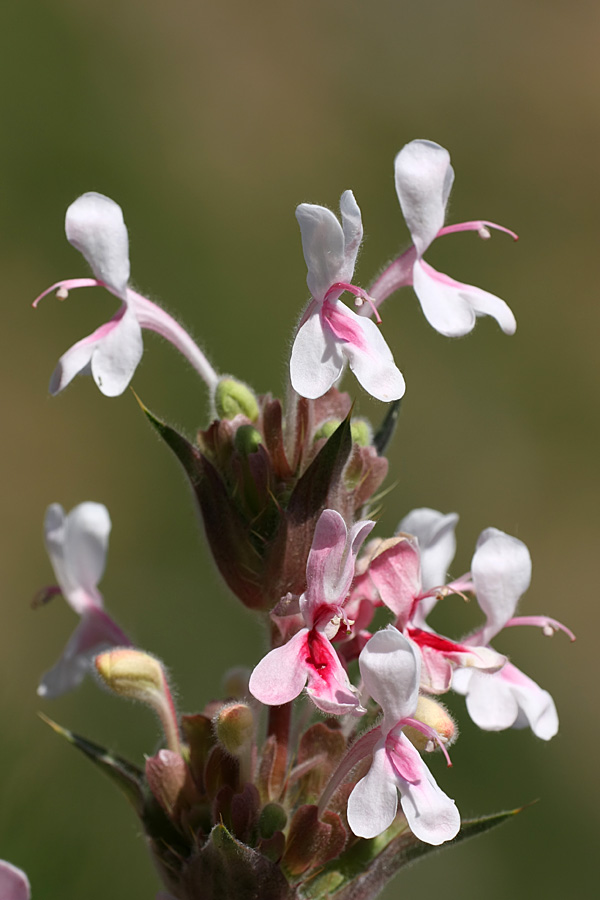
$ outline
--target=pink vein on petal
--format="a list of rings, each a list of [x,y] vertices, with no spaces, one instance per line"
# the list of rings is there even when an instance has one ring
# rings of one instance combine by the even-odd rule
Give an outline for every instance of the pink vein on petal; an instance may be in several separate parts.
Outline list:
[[[328,301],[325,301],[320,312],[323,322],[327,324],[335,336],[339,339],[356,347],[363,352],[369,352],[369,347],[364,336],[362,329],[351,319],[342,313],[332,304]]]

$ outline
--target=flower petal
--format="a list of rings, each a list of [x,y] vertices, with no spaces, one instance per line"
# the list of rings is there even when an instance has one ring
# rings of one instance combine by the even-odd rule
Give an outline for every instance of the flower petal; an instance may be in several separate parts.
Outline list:
[[[300,599],[300,607],[306,622],[311,628],[314,623],[313,616],[321,605],[326,604],[341,607],[349,591],[354,574],[356,557],[361,545],[375,523],[369,520],[363,520],[353,525],[349,533],[343,517],[336,511],[327,509],[320,516],[316,526],[307,563],[307,589]]]
[[[422,589],[426,591],[447,584],[448,570],[456,552],[455,528],[459,518],[457,513],[442,514],[441,512],[428,508],[419,508],[412,511],[403,518],[399,524],[397,531],[409,533],[418,539],[420,556]]]
[[[301,396],[311,399],[316,399],[326,393],[341,375],[345,364],[340,345],[331,331],[323,327],[317,304],[300,328],[293,343],[290,362],[290,376],[293,389]]]
[[[384,720],[382,724],[383,737],[401,720],[414,714],[417,705],[420,677],[420,656],[418,648],[394,627],[389,625],[384,629],[379,631],[368,641],[359,658],[359,666],[365,687],[369,694],[381,707],[384,713]]]
[[[516,320],[508,305],[500,298],[475,286],[459,282],[444,274],[439,272],[422,260],[417,260],[413,270],[413,285],[427,319],[438,332],[447,336],[462,336],[473,329],[476,318],[483,315],[489,315],[497,321],[504,333],[513,334],[516,330]]]
[[[308,653],[307,637],[309,629],[305,628],[298,632],[283,646],[270,651],[257,665],[250,676],[249,685],[250,693],[261,702],[270,705],[280,705],[296,698],[304,688],[308,675],[306,660]]]
[[[366,838],[373,838],[385,831],[392,823],[396,815],[398,806],[398,795],[395,779],[395,774],[389,761],[384,741],[380,741],[375,749],[371,766],[367,774],[356,785],[349,796],[347,808],[348,824],[355,835]]]
[[[453,800],[441,790],[417,751],[403,733],[397,740],[396,748],[402,751],[402,755],[410,758],[410,769],[419,773],[419,779],[407,781],[396,771],[396,778],[401,797],[401,805],[411,830],[419,840],[436,846],[454,838],[460,829],[460,815]],[[392,765],[395,761],[395,752],[391,756]],[[406,760],[403,760],[403,769],[406,768]]]
[[[129,384],[143,353],[142,331],[132,308],[122,307],[122,314],[119,321],[97,343],[91,359],[91,367],[92,375],[98,387],[105,396],[117,396],[123,393]]]
[[[91,374],[90,365],[92,356],[95,346],[88,338],[84,338],[66,351],[60,358],[50,380],[49,387],[50,394],[54,396],[64,389],[73,379],[77,374]]]
[[[3,900],[29,900],[31,894],[29,881],[26,875],[23,871],[7,861],[0,860],[0,897]]]
[[[130,641],[112,619],[101,609],[91,608],[84,613],[80,622],[68,642],[61,657],[53,667],[42,676],[37,691],[38,695],[53,698],[77,687],[88,672],[92,670],[94,658],[106,649],[117,646],[130,646]]]
[[[483,531],[478,540],[472,562],[471,572],[479,605],[487,619],[485,626],[470,641],[485,645],[502,629],[513,615],[520,597],[528,588],[531,580],[532,564],[528,549],[523,542],[494,528],[488,528]]]
[[[402,211],[418,254],[422,255],[434,239],[443,225],[446,207],[454,176],[448,151],[436,143],[425,140],[414,140],[406,145],[396,156],[394,165],[396,190]]]
[[[366,711],[360,704],[359,698],[356,690],[351,684],[347,674],[335,650],[327,638],[316,630],[312,630],[309,635],[308,683],[307,692],[317,707],[327,714],[334,715],[343,715],[349,713],[356,715],[361,715]]]
[[[345,254],[344,232],[336,216],[327,208],[317,205],[303,203],[296,208],[296,217],[300,227],[304,257],[308,269],[307,284],[313,298],[318,301],[322,301],[329,287],[336,282],[351,280],[353,268],[348,275]]]
[[[457,286],[422,260],[416,260],[413,271],[413,286],[427,320],[433,328],[441,334],[450,337],[457,337],[465,335],[473,329],[476,319],[475,311]]]
[[[402,630],[411,614],[416,600],[421,592],[421,581],[419,552],[415,541],[408,537],[401,537],[385,543],[384,548],[371,559],[367,573],[378,594],[380,601],[393,611],[397,618],[396,626]]]
[[[92,608],[102,608],[102,598],[96,587],[104,571],[111,524],[108,510],[102,504],[88,502],[77,505],[66,517],[62,506],[53,503],[47,510],[44,523],[45,543],[58,583],[65,598],[74,610],[80,615]]]
[[[504,730],[511,727],[520,729],[529,726],[536,736],[544,740],[550,740],[558,731],[558,718],[554,702],[550,694],[509,662],[498,673],[488,674],[474,670],[457,670],[454,675],[452,687],[459,693],[465,694],[468,712],[475,724],[483,730],[492,731]]]
[[[405,391],[405,381],[395,363],[391,352],[377,325],[371,320],[355,313],[339,301],[327,303],[336,312],[327,319],[339,332],[338,319],[344,318],[348,320],[346,326],[355,330],[356,334],[352,340],[346,339],[340,342],[340,351],[348,360],[350,367],[364,389],[372,396],[384,402],[388,402],[401,398]]]
[[[89,192],[84,194],[71,204],[67,210],[65,224],[66,236],[70,243],[83,254],[97,279],[101,281],[125,301],[127,284],[130,273],[128,235],[120,206],[109,198],[96,192]]]
[[[344,239],[344,251],[345,267],[340,278],[335,280],[350,282],[354,271],[356,261],[363,235],[363,229],[360,209],[351,190],[347,190],[342,194],[340,202],[340,209]]]

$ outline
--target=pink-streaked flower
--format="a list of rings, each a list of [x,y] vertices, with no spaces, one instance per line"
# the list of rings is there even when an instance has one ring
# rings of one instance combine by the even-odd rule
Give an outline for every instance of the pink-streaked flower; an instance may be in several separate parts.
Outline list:
[[[82,195],[68,207],[65,225],[67,239],[85,258],[94,273],[94,278],[67,279],[54,284],[34,300],[34,306],[50,292],[57,291],[57,296],[64,300],[72,289],[99,285],[104,287],[121,300],[121,306],[109,321],[75,344],[61,357],[50,381],[50,393],[56,394],[66,387],[77,374],[91,374],[101,392],[107,396],[119,396],[129,384],[143,353],[142,328],[155,331],[170,342],[184,355],[205,381],[211,390],[215,389],[218,377],[203,353],[182,326],[160,307],[128,287],[130,271],[128,235],[120,205],[102,194],[91,192]]]
[[[67,516],[62,507],[55,503],[48,507],[44,523],[45,543],[60,591],[70,606],[80,617],[80,622],[67,644],[60,659],[41,679],[38,689],[39,696],[56,697],[78,686],[90,669],[95,655],[113,646],[130,646],[130,641],[104,610],[102,597],[97,586],[104,572],[111,523],[107,508],[100,503],[86,502],[74,507]]]
[[[518,601],[529,587],[532,569],[530,553],[523,542],[494,528],[487,528],[480,535],[472,562],[472,581],[479,605],[486,617],[486,621],[480,629],[464,640],[471,647],[486,646],[504,627],[516,625],[535,625],[542,628],[547,635],[563,629],[573,641],[575,637],[570,630],[557,621],[544,616],[514,617]],[[512,664],[508,663],[499,671],[491,674],[461,669],[455,670],[452,681],[453,689],[466,696],[467,709],[474,722],[483,730],[496,731],[511,727],[518,728],[530,727],[535,735],[547,741],[558,732],[558,717],[552,697]]]
[[[295,699],[307,685],[308,694],[318,708],[327,713],[340,715],[348,712],[359,715],[365,711],[331,642],[345,618],[344,602],[351,587],[357,552],[375,523],[367,520],[359,521],[348,529],[341,515],[333,510],[325,510],[318,520],[307,564],[307,589],[300,597],[299,606],[305,625],[284,645],[270,651],[255,668],[250,678],[249,690],[256,699],[268,705],[280,705]]]
[[[21,869],[6,861],[0,860],[0,896],[1,900],[30,900],[31,894],[29,881],[26,875]]]
[[[507,228],[488,221],[478,220],[443,227],[447,204],[454,177],[448,151],[436,143],[426,140],[413,140],[398,153],[395,160],[395,181],[399,202],[413,241],[413,246],[392,263],[377,279],[370,292],[376,307],[400,287],[412,284],[428,322],[441,334],[452,337],[465,335],[473,329],[477,317],[487,315],[495,319],[506,334],[513,334],[516,329],[516,320],[508,305],[501,298],[474,286],[459,282],[436,270],[423,260],[423,255],[436,237],[467,230],[477,231],[482,238],[490,238],[490,227],[508,233],[516,240],[517,236]]]
[[[471,647],[465,642],[456,642],[433,632],[425,622],[423,614],[418,612],[422,604],[430,602],[429,609],[438,598],[460,591],[468,586],[469,582],[460,580],[444,586],[445,572],[453,552],[453,528],[456,517],[444,517],[432,510],[420,510],[411,515],[414,523],[425,537],[425,550],[422,558],[419,540],[414,535],[402,534],[391,540],[382,542],[371,558],[361,581],[370,583],[371,589],[366,592],[372,602],[375,596],[396,615],[395,626],[418,645],[422,658],[421,675],[423,689],[433,693],[443,693],[450,688],[453,669],[458,666],[479,668],[488,671],[496,671],[506,662],[505,657],[486,646]],[[361,587],[360,581],[354,588],[353,595],[358,597]],[[423,570],[428,583],[423,582]]]
[[[341,375],[347,362],[365,390],[380,401],[393,401],[403,396],[405,389],[404,379],[395,364],[390,350],[375,323],[359,315],[340,302],[339,298],[344,291],[352,292],[360,303],[371,300],[365,292],[351,283],[363,232],[360,210],[350,190],[342,194],[340,205],[342,225],[330,210],[318,205],[300,204],[295,212],[300,226],[304,256],[308,269],[307,282],[312,298],[300,324],[292,349],[290,364],[290,375],[293,388],[303,397],[315,399],[326,393]]]
[[[355,835],[367,838],[375,837],[391,825],[397,813],[399,793],[401,806],[410,828],[417,838],[429,844],[438,845],[455,837],[460,827],[460,817],[454,802],[438,786],[417,750],[403,732],[405,726],[410,725],[422,731],[432,731],[413,718],[417,708],[420,680],[420,653],[415,645],[391,625],[374,635],[364,648],[359,659],[360,670],[366,690],[382,708],[383,719],[378,729],[380,736],[374,748],[372,764],[367,774],[357,783],[349,797],[347,813],[349,826]]]

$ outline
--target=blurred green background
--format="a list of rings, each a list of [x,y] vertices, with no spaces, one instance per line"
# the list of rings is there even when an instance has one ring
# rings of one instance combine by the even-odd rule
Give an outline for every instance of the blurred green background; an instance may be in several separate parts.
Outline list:
[[[409,384],[400,425],[391,453],[393,492],[388,496],[379,534],[390,533],[407,510],[422,504],[461,514],[455,576],[467,570],[479,530],[492,524],[527,541],[534,560],[534,582],[520,613],[546,613],[569,623],[578,642],[517,628],[496,643],[556,698],[562,732],[547,745],[527,732],[483,734],[470,726],[461,697],[451,701],[463,727],[450,770],[432,767],[465,816],[541,800],[497,832],[438,855],[400,875],[384,896],[475,898],[592,896],[597,881],[590,854],[598,833],[598,707],[594,648],[598,632],[598,325],[600,6],[551,0],[471,0],[404,2],[400,0],[254,0],[7,0],[0,6],[0,248],[4,319],[0,332],[3,397],[2,486],[3,505],[1,623],[0,855],[28,870],[36,898],[55,900],[153,898],[157,885],[134,815],[114,789],[37,718],[36,710],[140,762],[155,746],[158,731],[150,716],[86,683],[80,691],[50,703],[35,697],[38,676],[55,661],[76,621],[61,601],[32,613],[28,601],[53,576],[40,538],[43,513],[52,500],[69,508],[87,498],[107,503],[114,525],[103,591],[109,608],[127,632],[169,664],[182,711],[194,711],[219,692],[221,674],[232,664],[254,665],[263,649],[261,630],[224,590],[203,546],[188,489],[175,462],[144,421],[131,394],[109,401],[86,379],[78,379],[58,399],[47,396],[47,381],[61,352],[112,314],[114,301],[102,290],[79,292],[62,304],[50,297],[33,312],[31,299],[56,279],[87,275],[85,263],[63,238],[66,205],[84,190],[101,190],[121,203],[130,229],[133,281],[186,322],[221,370],[233,372],[261,390],[281,391],[293,326],[308,292],[294,207],[304,200],[336,207],[342,190],[352,187],[362,208],[367,236],[356,280],[364,285],[408,240],[392,184],[394,152],[417,136],[448,146],[457,175],[449,221],[489,217],[520,232],[518,245],[499,233],[486,243],[469,233],[445,238],[427,254],[436,268],[505,297],[518,317],[518,333],[508,339],[486,318],[466,340],[446,341],[427,325],[409,288],[384,307],[384,331]],[[133,385],[148,406],[190,433],[207,419],[203,385],[173,349],[151,334]],[[457,636],[477,621],[476,609],[450,600],[436,622]],[[384,412],[347,380],[362,412],[378,420]]]

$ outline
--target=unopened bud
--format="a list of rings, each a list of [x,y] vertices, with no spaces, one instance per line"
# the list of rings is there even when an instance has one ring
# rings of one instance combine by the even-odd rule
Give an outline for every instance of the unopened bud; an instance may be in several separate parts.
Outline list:
[[[143,703],[153,709],[160,718],[167,740],[168,747],[175,752],[180,752],[180,742],[176,715],[170,691],[164,673],[162,665],[157,659],[141,651],[129,648],[123,648],[105,652],[95,658],[96,670],[106,686],[117,694]]]
[[[242,415],[254,422],[258,419],[259,409],[256,397],[249,387],[243,383],[231,378],[223,378],[218,383],[215,392],[214,400],[217,416],[221,419],[232,419],[237,415]]]
[[[321,425],[314,435],[314,441],[319,440],[324,438],[329,439],[339,426],[342,421],[339,419],[330,419],[321,424]]]
[[[457,736],[456,724],[444,706],[437,700],[421,695],[418,700],[417,709],[413,718],[435,730],[443,744],[448,745],[452,743]],[[432,751],[437,745],[429,737],[411,726],[406,726],[404,732],[418,750],[423,751]]]
[[[242,425],[235,431],[234,444],[235,448],[241,453],[246,456],[257,451],[262,442],[262,436],[258,430],[251,425]]]
[[[283,831],[287,822],[287,815],[285,810],[279,803],[271,802],[265,805],[262,809],[259,817],[258,826],[261,837],[267,839],[272,838],[276,831]]]
[[[182,757],[178,754],[162,748],[157,755],[146,759],[145,770],[147,782],[153,794],[167,814],[172,818],[182,800],[185,791],[191,792],[191,780],[188,766]]]
[[[235,703],[222,707],[213,720],[216,735],[219,742],[225,750],[233,756],[237,756],[247,748],[252,739],[254,728],[254,717],[251,708],[243,703]]]
[[[371,425],[364,419],[353,419],[351,422],[351,433],[352,441],[360,446],[368,446],[372,443],[373,435]]]
[[[116,693],[146,703],[150,702],[150,696],[162,692],[164,679],[161,664],[153,657],[140,651],[127,648],[108,651],[97,656],[95,660],[96,668],[102,679],[109,688]]]

